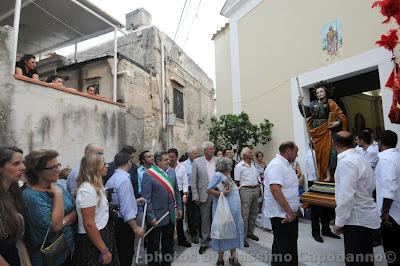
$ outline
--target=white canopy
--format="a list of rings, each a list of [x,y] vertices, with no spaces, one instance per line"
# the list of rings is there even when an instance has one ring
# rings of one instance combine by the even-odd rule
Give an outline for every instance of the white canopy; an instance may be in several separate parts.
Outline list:
[[[22,0],[21,4],[21,8],[18,39],[18,54],[37,54],[74,44],[112,31],[116,28],[121,29],[124,25],[87,0]],[[13,26],[14,20],[14,9],[17,0],[0,0],[0,26],[8,25]]]

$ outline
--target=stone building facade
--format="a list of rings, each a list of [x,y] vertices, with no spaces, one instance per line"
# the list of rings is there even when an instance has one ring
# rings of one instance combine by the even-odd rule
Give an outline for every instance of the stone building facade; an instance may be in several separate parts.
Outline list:
[[[34,82],[20,79],[9,74],[9,66],[12,60],[9,58],[12,41],[12,28],[3,26],[0,31],[0,62],[0,115],[1,119],[0,142],[19,146],[26,151],[42,148],[52,148],[58,150],[62,156],[61,160],[69,165],[78,163],[77,159],[83,152],[84,146],[92,141],[105,146],[107,159],[111,160],[114,154],[125,144],[134,145],[139,151],[146,149],[155,151],[175,147],[183,154],[190,145],[199,145],[208,138],[208,129],[211,118],[214,114],[214,93],[212,80],[170,39],[155,27],[149,27],[118,39],[117,98],[120,103],[111,102],[112,90],[113,58],[110,54],[112,43],[106,43],[85,51],[78,55],[78,62],[65,66],[65,59],[47,59],[40,63],[38,69],[42,81],[53,72],[66,77],[64,84],[66,88],[61,89],[43,82]],[[103,97],[92,97],[85,93],[87,85],[98,84],[99,92]]]

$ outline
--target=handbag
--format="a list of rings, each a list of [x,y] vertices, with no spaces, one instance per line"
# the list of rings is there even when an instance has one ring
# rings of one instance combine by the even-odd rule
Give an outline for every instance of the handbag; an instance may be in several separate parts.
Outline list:
[[[57,261],[59,261],[64,257],[66,253],[69,249],[68,243],[67,242],[62,231],[60,229],[60,232],[56,238],[53,242],[46,246],[46,241],[50,230],[50,226],[49,226],[42,244],[40,251],[42,255],[43,263],[44,266],[48,266],[57,265]],[[63,261],[67,258],[63,258],[65,259],[61,261]]]

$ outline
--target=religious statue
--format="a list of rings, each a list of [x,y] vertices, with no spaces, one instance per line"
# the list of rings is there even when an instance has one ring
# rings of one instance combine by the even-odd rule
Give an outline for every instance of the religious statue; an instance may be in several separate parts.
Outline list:
[[[317,100],[313,101],[308,105],[303,105],[303,97],[299,95],[298,104],[301,113],[304,117],[303,110],[304,106],[305,117],[307,118],[307,123],[308,133],[314,147],[316,157],[317,171],[316,173],[319,181],[323,181],[330,182],[333,178],[333,172],[336,167],[336,163],[337,155],[332,143],[332,134],[342,130],[347,130],[348,125],[348,121],[344,113],[335,101],[328,98],[328,83],[320,81],[314,88]]]

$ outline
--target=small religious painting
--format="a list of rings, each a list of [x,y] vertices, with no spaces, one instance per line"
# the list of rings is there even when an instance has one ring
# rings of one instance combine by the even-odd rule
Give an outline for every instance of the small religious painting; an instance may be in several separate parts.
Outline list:
[[[323,57],[324,61],[330,61],[334,60],[339,57],[343,54],[343,37],[340,20],[335,20],[329,23],[328,23],[322,27],[321,32],[322,47],[323,53]]]

